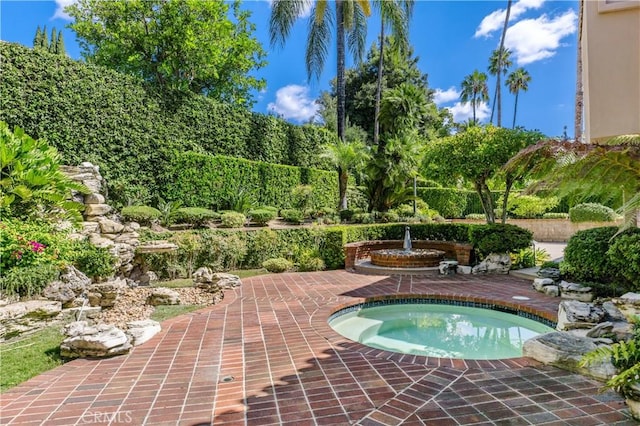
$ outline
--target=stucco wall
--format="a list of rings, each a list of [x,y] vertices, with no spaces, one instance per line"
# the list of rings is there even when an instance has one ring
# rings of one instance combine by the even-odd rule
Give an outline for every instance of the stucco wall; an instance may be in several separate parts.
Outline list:
[[[640,1],[612,2],[608,5],[602,0],[584,2],[583,43],[583,71],[585,127],[587,140],[595,141],[617,135],[640,133]]]

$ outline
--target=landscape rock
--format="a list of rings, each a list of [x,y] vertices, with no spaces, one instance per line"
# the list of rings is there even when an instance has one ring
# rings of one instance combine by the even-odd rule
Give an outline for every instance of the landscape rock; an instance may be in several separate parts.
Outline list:
[[[537,274],[540,278],[546,278],[551,279],[555,282],[558,282],[560,278],[560,270],[557,268],[543,268],[538,271]]]
[[[101,233],[106,234],[117,234],[123,231],[124,225],[120,223],[110,219],[106,218],[102,218],[99,222]]]
[[[4,341],[41,328],[45,326],[51,321],[58,317],[62,309],[62,305],[60,301],[38,300],[31,300],[29,301],[13,303],[0,307],[0,341]]]
[[[457,273],[464,274],[466,274],[467,275],[472,273],[472,267],[470,266],[462,265],[458,265],[457,269]]]
[[[152,289],[151,294],[147,297],[146,303],[153,306],[166,305],[176,305],[180,304],[180,297],[177,292],[167,288],[160,287]]]
[[[450,261],[446,260],[439,263],[439,273],[442,275],[452,275],[457,273],[457,269],[458,263],[457,261]]]
[[[87,216],[101,216],[107,214],[113,210],[113,208],[106,204],[85,204],[85,208],[84,213]]]
[[[580,367],[579,362],[584,354],[597,348],[593,340],[586,337],[582,337],[563,332],[555,332],[539,335],[526,341],[523,346],[523,355],[534,359],[546,365],[551,365],[601,380],[605,380],[617,372],[609,360],[606,360],[601,363],[588,367]]]
[[[81,306],[65,309],[63,309],[62,314],[66,322],[86,321],[90,324],[94,324],[99,318],[101,311],[102,307]]]
[[[575,300],[583,302],[591,302],[594,297],[591,287],[587,287],[580,284],[563,281],[559,285],[560,293],[561,297],[565,299]]]
[[[613,322],[606,322],[598,323],[596,326],[587,331],[586,336],[587,337],[594,339],[600,338],[611,335],[614,327]]]
[[[108,248],[112,247],[115,243],[115,242],[107,238],[102,237],[100,234],[94,233],[89,235],[89,242],[93,245],[99,248]]]
[[[66,337],[60,346],[60,356],[67,358],[76,358],[83,357],[98,358],[114,356],[128,353],[132,347],[125,333],[120,329],[112,325],[103,324],[95,326],[91,326],[85,321],[79,321],[68,324],[65,328],[64,332]]]
[[[194,282],[194,286],[196,287],[212,293],[218,292],[222,289],[231,289],[241,285],[241,281],[238,275],[223,273],[214,273],[209,267],[200,267],[192,275]]]
[[[105,202],[105,198],[102,194],[98,193],[91,193],[84,196],[84,201],[83,199],[84,204],[104,204]]]
[[[511,259],[509,253],[491,253],[479,264],[472,268],[472,274],[508,274],[511,266]]]
[[[572,300],[570,301],[564,301],[559,304],[558,315],[557,330],[564,330],[591,328],[605,317],[605,311],[601,308],[592,304]]]
[[[87,286],[91,284],[91,280],[83,273],[70,264],[62,272],[57,280],[50,283],[43,289],[43,296],[50,300],[62,301],[63,307],[67,307],[68,304],[85,293]]]
[[[607,319],[611,321],[626,321],[626,319],[622,312],[618,309],[614,303],[610,301],[607,301],[602,304],[602,307],[605,311],[607,315]]]
[[[128,287],[125,280],[117,278],[116,279],[103,283],[91,285],[87,288],[90,306],[110,307],[114,306],[119,293]]]
[[[86,222],[82,222],[82,230],[83,234],[87,235],[93,233],[99,233],[100,230],[99,223],[95,222],[91,222],[85,221]]]
[[[542,292],[545,286],[547,286],[554,285],[555,281],[549,278],[535,278],[532,285],[536,291]]]
[[[628,292],[618,298],[611,300],[628,320],[632,320],[636,316],[640,315],[640,293]]]
[[[543,293],[549,296],[553,297],[557,297],[560,295],[560,291],[558,286],[556,285],[548,285],[543,288]]]
[[[134,347],[142,344],[149,340],[154,336],[161,331],[161,326],[159,322],[148,319],[150,320],[131,321],[127,323],[127,329],[126,333],[130,338],[131,343]]]

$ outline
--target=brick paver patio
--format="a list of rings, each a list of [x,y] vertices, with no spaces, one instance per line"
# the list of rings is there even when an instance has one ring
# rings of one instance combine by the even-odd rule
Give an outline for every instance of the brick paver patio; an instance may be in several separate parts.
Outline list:
[[[82,425],[87,424],[182,425],[354,424],[371,425],[469,425],[474,424],[517,425],[634,425],[622,399],[612,392],[598,393],[598,382],[524,358],[499,361],[471,361],[418,357],[371,349],[352,342],[335,333],[325,321],[338,308],[381,295],[410,294],[437,295],[470,300],[495,300],[554,319],[559,301],[530,290],[530,282],[510,276],[385,277],[357,275],[339,271],[258,276],[244,281],[241,288],[226,291],[223,303],[164,322],[162,332],[128,355],[102,360],[75,360],[1,394],[0,424]],[[515,302],[514,295],[527,296],[531,300]]]

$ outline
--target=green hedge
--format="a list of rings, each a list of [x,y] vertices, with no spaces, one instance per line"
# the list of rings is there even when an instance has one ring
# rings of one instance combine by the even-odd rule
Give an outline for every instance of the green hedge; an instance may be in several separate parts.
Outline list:
[[[314,191],[322,202],[321,206],[334,206],[338,198],[337,173],[325,170],[303,169],[297,167],[266,163],[231,157],[186,152],[177,155],[162,177],[164,190],[161,195],[165,199],[171,201],[181,201],[184,205],[209,207],[215,210],[225,207],[225,201],[243,192],[251,199],[253,205],[268,205],[286,209],[293,205],[292,189],[302,183],[302,170],[306,170],[305,175],[310,176]]]
[[[463,218],[469,214],[485,214],[477,192],[470,190],[464,190],[453,188],[429,187],[419,187],[417,190],[418,197],[425,201],[429,207],[438,211],[444,218]],[[494,202],[497,208],[497,202],[503,193],[503,191],[492,191]]]
[[[179,153],[191,150],[291,165],[330,168],[326,161],[318,158],[318,147],[331,140],[328,131],[313,125],[296,126],[279,119],[218,103],[203,96],[188,94],[158,94],[133,77],[120,74],[112,70],[15,44],[0,42],[0,60],[2,64],[0,120],[8,123],[11,128],[17,125],[34,138],[44,138],[63,155],[65,163],[74,165],[86,160],[101,166],[101,172],[110,186],[110,197],[126,204],[126,195],[118,193],[136,185],[149,191],[148,199],[156,195],[161,184],[155,177]]]

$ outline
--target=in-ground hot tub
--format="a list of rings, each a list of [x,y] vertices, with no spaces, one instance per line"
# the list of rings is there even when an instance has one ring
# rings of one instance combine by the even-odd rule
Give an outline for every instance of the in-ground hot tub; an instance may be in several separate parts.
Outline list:
[[[409,268],[432,267],[438,266],[440,262],[444,259],[445,253],[444,251],[432,249],[414,249],[410,250],[398,249],[383,249],[370,251],[371,264],[384,267]]]
[[[374,301],[348,307],[335,312],[329,319],[329,325],[338,333],[352,340],[374,348],[393,352],[430,357],[483,360],[517,358],[522,356],[522,347],[525,341],[540,334],[556,331],[553,322],[532,314],[501,306],[489,304],[439,299],[415,299],[411,298]]]

